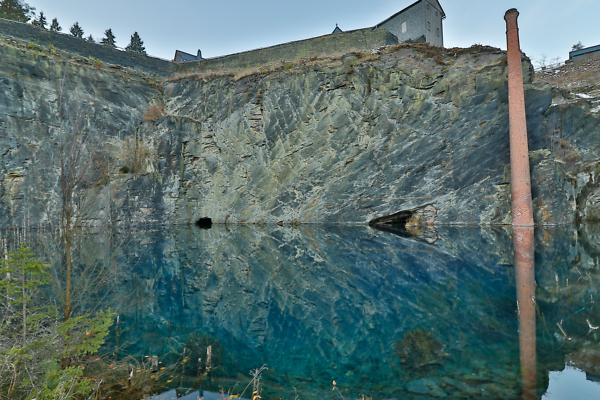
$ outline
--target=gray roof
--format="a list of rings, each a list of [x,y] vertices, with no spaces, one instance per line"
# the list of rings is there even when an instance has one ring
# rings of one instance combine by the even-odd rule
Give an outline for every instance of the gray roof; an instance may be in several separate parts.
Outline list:
[[[199,49],[197,55],[193,55],[179,50],[176,50],[174,61],[176,61],[178,57],[178,56],[184,61],[193,61],[200,60],[202,59],[201,52]]]
[[[569,58],[572,58],[576,56],[580,56],[589,53],[600,51],[600,45],[595,45],[597,46],[593,46],[574,51],[569,52]]]

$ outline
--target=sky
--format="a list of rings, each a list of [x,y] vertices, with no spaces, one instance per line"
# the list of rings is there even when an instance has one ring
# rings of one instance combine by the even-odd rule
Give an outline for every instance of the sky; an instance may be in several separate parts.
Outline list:
[[[332,33],[337,23],[343,31],[373,26],[409,5],[416,0],[306,0],[298,1],[252,0],[171,0],[167,1],[147,0],[113,0],[93,1],[71,0],[24,0],[38,12],[43,11],[49,21],[56,17],[65,33],[76,20],[83,27],[86,37],[90,34],[97,39],[103,37],[106,29],[111,28],[116,37],[118,47],[125,47],[136,30],[144,42],[147,54],[172,60],[176,49],[195,54],[200,48],[204,58],[219,56]],[[600,0],[439,0],[447,16],[443,26],[445,47],[468,47],[476,43],[506,49],[504,12],[510,8],[517,8],[520,13],[519,21],[521,48],[533,61],[540,61],[545,54],[547,63],[567,59],[572,46],[580,41],[586,46],[600,45],[600,31],[598,27]]]

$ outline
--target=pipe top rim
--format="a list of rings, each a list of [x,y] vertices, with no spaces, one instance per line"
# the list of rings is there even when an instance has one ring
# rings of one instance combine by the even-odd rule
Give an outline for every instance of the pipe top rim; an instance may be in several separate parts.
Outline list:
[[[517,9],[516,8],[512,8],[508,10],[507,10],[504,17],[506,21],[507,17],[512,17],[513,15],[516,17],[520,16],[519,15],[519,13]]]

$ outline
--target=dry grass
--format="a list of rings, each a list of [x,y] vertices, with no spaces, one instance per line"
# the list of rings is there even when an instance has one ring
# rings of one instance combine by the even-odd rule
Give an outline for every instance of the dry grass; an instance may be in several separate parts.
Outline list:
[[[177,82],[184,79],[193,79],[207,83],[216,77],[232,77],[235,82],[246,77],[256,75],[266,75],[277,72],[282,71],[293,73],[299,73],[304,71],[308,67],[322,66],[327,67],[337,67],[342,65],[342,58],[343,54],[335,54],[335,55],[319,57],[309,57],[303,58],[293,61],[283,61],[276,63],[255,67],[232,70],[217,70],[195,71],[179,72],[165,79],[165,82]],[[365,55],[364,57],[373,60],[379,58]]]
[[[266,75],[277,72],[284,71],[291,73],[301,73],[305,72],[307,68],[322,67],[336,68],[344,65],[343,57],[349,55],[353,58],[352,65],[359,65],[366,62],[378,60],[382,54],[388,53],[376,49],[376,51],[356,51],[348,53],[342,53],[338,52],[331,55],[326,55],[307,57],[292,61],[283,61],[276,63],[256,67],[231,70],[217,70],[195,71],[180,72],[173,75],[166,79],[165,82],[176,82],[185,79],[190,79],[201,80],[206,83],[216,77],[221,77],[230,76],[235,81],[254,75]]]
[[[247,77],[257,75],[267,75],[282,71],[294,74],[305,73],[307,68],[324,67],[335,68],[343,66],[345,61],[350,63],[351,67],[378,60],[383,55],[393,53],[405,49],[413,49],[420,53],[426,58],[431,58],[439,65],[448,65],[460,54],[483,52],[500,52],[497,48],[477,44],[467,48],[455,48],[447,49],[440,47],[432,46],[427,43],[402,43],[397,45],[385,46],[368,51],[361,51],[357,50],[346,53],[337,52],[331,55],[324,55],[301,58],[294,61],[283,61],[257,67],[228,70],[185,71],[176,73],[165,80],[165,82],[177,82],[184,79],[202,80],[206,83],[217,77],[232,77],[235,82]]]
[[[166,115],[164,108],[166,106],[163,104],[151,104],[145,111],[144,109],[143,117],[143,121],[155,121],[162,117]]]
[[[563,89],[583,91],[588,93],[600,91],[600,57],[589,57],[582,60],[571,62],[567,64],[544,68],[536,71],[534,81],[539,82],[547,82],[554,86]]]
[[[120,167],[120,172],[125,173],[137,173],[152,172],[153,168],[154,154],[154,150],[151,145],[140,140],[136,140],[135,136],[130,136],[123,141],[118,156]]]

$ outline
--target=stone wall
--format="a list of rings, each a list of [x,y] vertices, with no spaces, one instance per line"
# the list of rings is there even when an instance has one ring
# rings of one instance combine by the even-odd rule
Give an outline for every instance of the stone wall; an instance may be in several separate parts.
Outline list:
[[[157,58],[124,51],[107,46],[91,43],[81,39],[76,38],[67,34],[52,32],[48,30],[26,24],[0,18],[0,35],[5,36],[11,36],[17,39],[31,42],[35,42],[46,47],[51,45],[60,50],[78,54],[85,57],[93,57],[104,62],[134,68],[149,73],[156,73],[162,75],[166,75],[175,71],[176,67],[172,62]]]
[[[179,64],[178,71],[232,70],[243,69],[284,61],[294,61],[304,57],[342,54],[360,50],[369,50],[379,47],[398,43],[397,37],[385,30],[373,31],[370,27],[336,34],[326,35],[314,38],[281,44],[269,47],[193,62]]]

